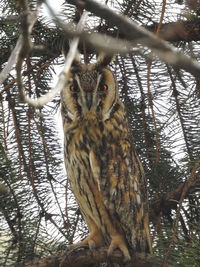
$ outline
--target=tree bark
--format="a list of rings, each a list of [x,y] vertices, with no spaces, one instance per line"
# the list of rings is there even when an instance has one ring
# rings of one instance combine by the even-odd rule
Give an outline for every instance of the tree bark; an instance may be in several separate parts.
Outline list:
[[[95,265],[101,263],[116,263],[122,266],[127,267],[148,267],[157,266],[154,264],[152,264],[152,256],[141,253],[135,253],[130,263],[125,263],[123,257],[122,253],[118,250],[114,251],[113,255],[108,257],[107,252],[108,248],[105,247],[96,249],[92,251],[87,247],[83,247],[74,249],[69,247],[66,251],[57,255],[52,256],[36,261],[27,263],[21,266],[30,267],[83,267]]]
[[[170,42],[175,42],[186,41],[184,42],[199,41],[200,39],[200,26],[199,28],[200,23],[200,19],[198,17],[197,19],[185,21],[181,20],[180,21],[167,23],[162,25],[159,36],[163,39]],[[156,24],[146,27],[146,29],[152,32],[155,32],[157,28],[158,24],[159,23],[154,23]]]

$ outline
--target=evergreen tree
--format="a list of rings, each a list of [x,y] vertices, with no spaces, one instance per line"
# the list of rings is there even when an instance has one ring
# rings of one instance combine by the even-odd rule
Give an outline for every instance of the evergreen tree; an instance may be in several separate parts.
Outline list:
[[[55,16],[54,10],[48,9],[48,5],[39,1],[22,1],[1,0],[0,39],[1,86],[0,91],[0,245],[0,266],[37,266],[30,262],[38,260],[38,266],[59,266],[59,262],[64,259],[63,252],[67,246],[83,238],[88,231],[70,189],[63,163],[62,132],[62,123],[60,119],[60,99],[59,94],[45,105],[38,108],[23,102],[23,98],[19,91],[19,78],[16,73],[20,59],[24,58],[22,65],[22,78],[27,97],[38,98],[51,89],[64,63],[62,51],[68,52],[71,40],[75,35],[75,26],[80,19],[84,8],[89,11],[84,34],[79,34],[80,40],[78,47],[83,62],[95,61],[95,56],[102,51],[115,54],[115,58],[111,66],[119,82],[120,96],[126,108],[136,147],[145,168],[149,196],[150,216],[153,249],[152,266],[200,266],[200,168],[200,66],[196,61],[200,60],[199,1],[166,1],[144,0],[100,1],[116,13],[126,16],[132,21],[153,34],[149,36],[138,32],[136,28],[131,32],[120,26],[115,18],[93,5],[94,1],[63,1],[59,16]],[[13,52],[22,37],[26,37],[27,21],[34,24],[30,30],[31,48],[25,42],[19,56]],[[96,261],[84,258],[86,266],[98,266],[99,262],[105,262],[97,252]],[[34,13],[39,2],[42,3],[40,11],[35,20],[26,20],[26,16]],[[16,60],[10,62],[10,56],[16,56]],[[175,49],[168,48],[168,41]],[[148,262],[140,266],[150,266]],[[54,254],[56,258],[48,258]]]

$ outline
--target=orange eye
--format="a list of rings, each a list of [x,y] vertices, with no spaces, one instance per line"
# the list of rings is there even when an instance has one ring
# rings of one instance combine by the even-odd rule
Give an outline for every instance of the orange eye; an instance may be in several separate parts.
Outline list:
[[[74,90],[74,86],[73,83],[70,87],[70,91],[72,92],[76,91]]]
[[[72,93],[79,92],[79,90],[78,85],[76,81],[74,81],[73,84],[70,85],[70,90]]]
[[[103,86],[103,90],[105,93],[108,89],[108,86],[109,85],[105,84]]]
[[[108,88],[108,85],[106,84],[100,84],[99,89],[99,91],[103,92],[107,92]]]

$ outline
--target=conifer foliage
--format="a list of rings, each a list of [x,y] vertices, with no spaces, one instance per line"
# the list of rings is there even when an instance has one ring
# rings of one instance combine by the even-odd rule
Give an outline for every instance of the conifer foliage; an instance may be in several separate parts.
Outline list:
[[[119,83],[120,96],[125,104],[136,147],[145,168],[149,198],[150,214],[150,225],[152,237],[153,255],[151,260],[154,266],[200,266],[200,86],[200,58],[199,1],[153,0],[124,0],[118,1],[108,0],[104,1],[90,0],[60,1],[51,9],[48,2],[32,0],[6,1],[0,0],[0,83],[0,256],[0,266],[25,266],[31,262],[44,260],[53,255],[58,255],[69,245],[83,238],[88,231],[70,189],[63,163],[62,134],[62,123],[60,119],[60,98],[58,94],[44,105],[33,106],[27,103],[20,90],[20,74],[26,96],[36,99],[50,91],[64,65],[63,48],[67,54],[73,37],[79,37],[78,49],[82,60],[86,62],[95,61],[96,56],[101,52],[114,54],[115,58],[111,66]],[[83,32],[76,31],[76,26],[85,10],[89,11]],[[109,8],[104,10],[100,8],[99,3]],[[23,43],[23,49],[18,49],[22,43],[22,39],[28,41]],[[57,16],[55,11],[59,6],[59,12]],[[113,12],[113,16],[109,15],[108,11]],[[51,264],[42,266],[59,266]],[[122,15],[115,18],[114,14]],[[19,70],[21,59],[21,72]]]

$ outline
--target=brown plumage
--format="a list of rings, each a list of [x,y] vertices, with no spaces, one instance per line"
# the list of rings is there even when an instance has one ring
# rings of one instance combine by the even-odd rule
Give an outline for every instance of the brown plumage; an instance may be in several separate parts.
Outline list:
[[[148,208],[146,188],[143,167],[136,153],[131,139],[123,104],[120,100],[118,94],[118,86],[112,72],[107,66],[109,62],[109,57],[104,56],[95,64],[84,65],[76,60],[68,74],[69,82],[61,93],[62,113],[64,128],[64,154],[67,173],[70,181],[71,187],[82,213],[89,228],[90,234],[81,244],[87,244],[91,247],[109,245],[108,253],[111,254],[114,249],[119,248],[123,253],[126,260],[130,260],[130,256],[134,251],[150,253],[151,247],[148,220]]]

